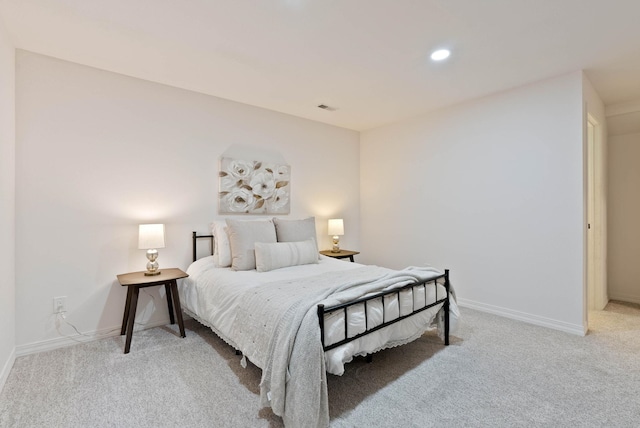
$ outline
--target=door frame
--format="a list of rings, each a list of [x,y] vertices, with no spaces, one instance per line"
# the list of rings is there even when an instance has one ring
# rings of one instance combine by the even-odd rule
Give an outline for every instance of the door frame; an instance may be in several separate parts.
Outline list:
[[[586,215],[585,240],[587,247],[586,253],[585,310],[586,314],[590,310],[602,310],[608,302],[606,268],[606,189],[605,184],[606,162],[603,144],[602,125],[587,111],[585,147],[586,193]]]

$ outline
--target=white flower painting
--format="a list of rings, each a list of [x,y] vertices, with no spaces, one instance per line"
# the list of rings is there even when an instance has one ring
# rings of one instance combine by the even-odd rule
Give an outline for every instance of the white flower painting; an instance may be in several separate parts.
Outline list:
[[[219,213],[224,214],[238,214],[242,213],[259,214],[288,214],[290,210],[290,165],[279,165],[257,161],[248,161],[224,157],[221,160],[221,166],[219,176]]]

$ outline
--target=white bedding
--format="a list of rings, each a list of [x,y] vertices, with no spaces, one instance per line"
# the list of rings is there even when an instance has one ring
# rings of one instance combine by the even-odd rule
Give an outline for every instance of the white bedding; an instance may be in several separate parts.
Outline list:
[[[364,265],[337,260],[322,256],[318,264],[312,264],[288,267],[267,272],[247,271],[235,271],[228,268],[216,268],[212,257],[206,257],[195,262],[187,269],[188,276],[179,287],[181,303],[186,312],[211,328],[230,345],[245,352],[234,342],[233,327],[240,297],[247,291],[265,284],[278,281],[302,279],[329,272],[345,271],[362,267]],[[336,348],[325,353],[327,372],[338,375],[344,373],[344,364],[352,360],[353,356],[370,354],[382,349],[407,343],[418,338],[433,321],[441,305],[437,305],[420,313]],[[435,301],[436,292],[433,286],[428,286],[425,294],[424,288],[414,287],[415,292],[408,290],[401,293],[399,301],[394,295],[384,301],[386,321],[411,312],[413,307],[420,307]],[[338,311],[325,319],[325,344],[336,343],[344,338],[344,311]],[[348,333],[350,337],[364,330],[364,305],[349,310],[348,321]],[[370,327],[382,322],[382,302],[378,299],[367,305],[367,316]],[[451,331],[455,326],[455,301],[451,298]],[[437,297],[441,298],[447,293],[443,286],[438,285]],[[263,369],[261,361],[251,361]]]

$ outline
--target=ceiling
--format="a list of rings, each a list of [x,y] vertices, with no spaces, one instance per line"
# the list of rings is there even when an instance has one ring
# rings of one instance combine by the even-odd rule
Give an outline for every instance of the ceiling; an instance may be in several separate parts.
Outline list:
[[[609,136],[615,136],[640,133],[640,111],[633,111],[635,112],[623,113],[607,117],[607,132]]]
[[[446,106],[576,70],[583,70],[607,105],[640,99],[640,0],[215,0],[0,0],[0,11],[15,47],[79,63],[360,131],[407,119]],[[447,62],[435,63],[429,60],[430,52],[437,47],[449,47],[453,54]],[[317,108],[319,103],[335,108],[334,112]]]

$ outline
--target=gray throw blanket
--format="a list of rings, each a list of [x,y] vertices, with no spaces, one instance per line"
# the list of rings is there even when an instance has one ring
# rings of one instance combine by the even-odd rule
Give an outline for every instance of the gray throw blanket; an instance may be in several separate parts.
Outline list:
[[[261,392],[262,405],[271,407],[275,413],[283,418],[286,426],[299,427],[325,427],[329,425],[328,402],[324,353],[322,348],[316,308],[318,303],[333,305],[356,299],[368,293],[394,288],[413,282],[425,280],[441,274],[432,268],[408,268],[400,272],[375,266],[367,266],[347,271],[328,273],[300,280],[280,281],[254,288],[242,297],[232,330],[232,336],[246,357],[262,369]]]

